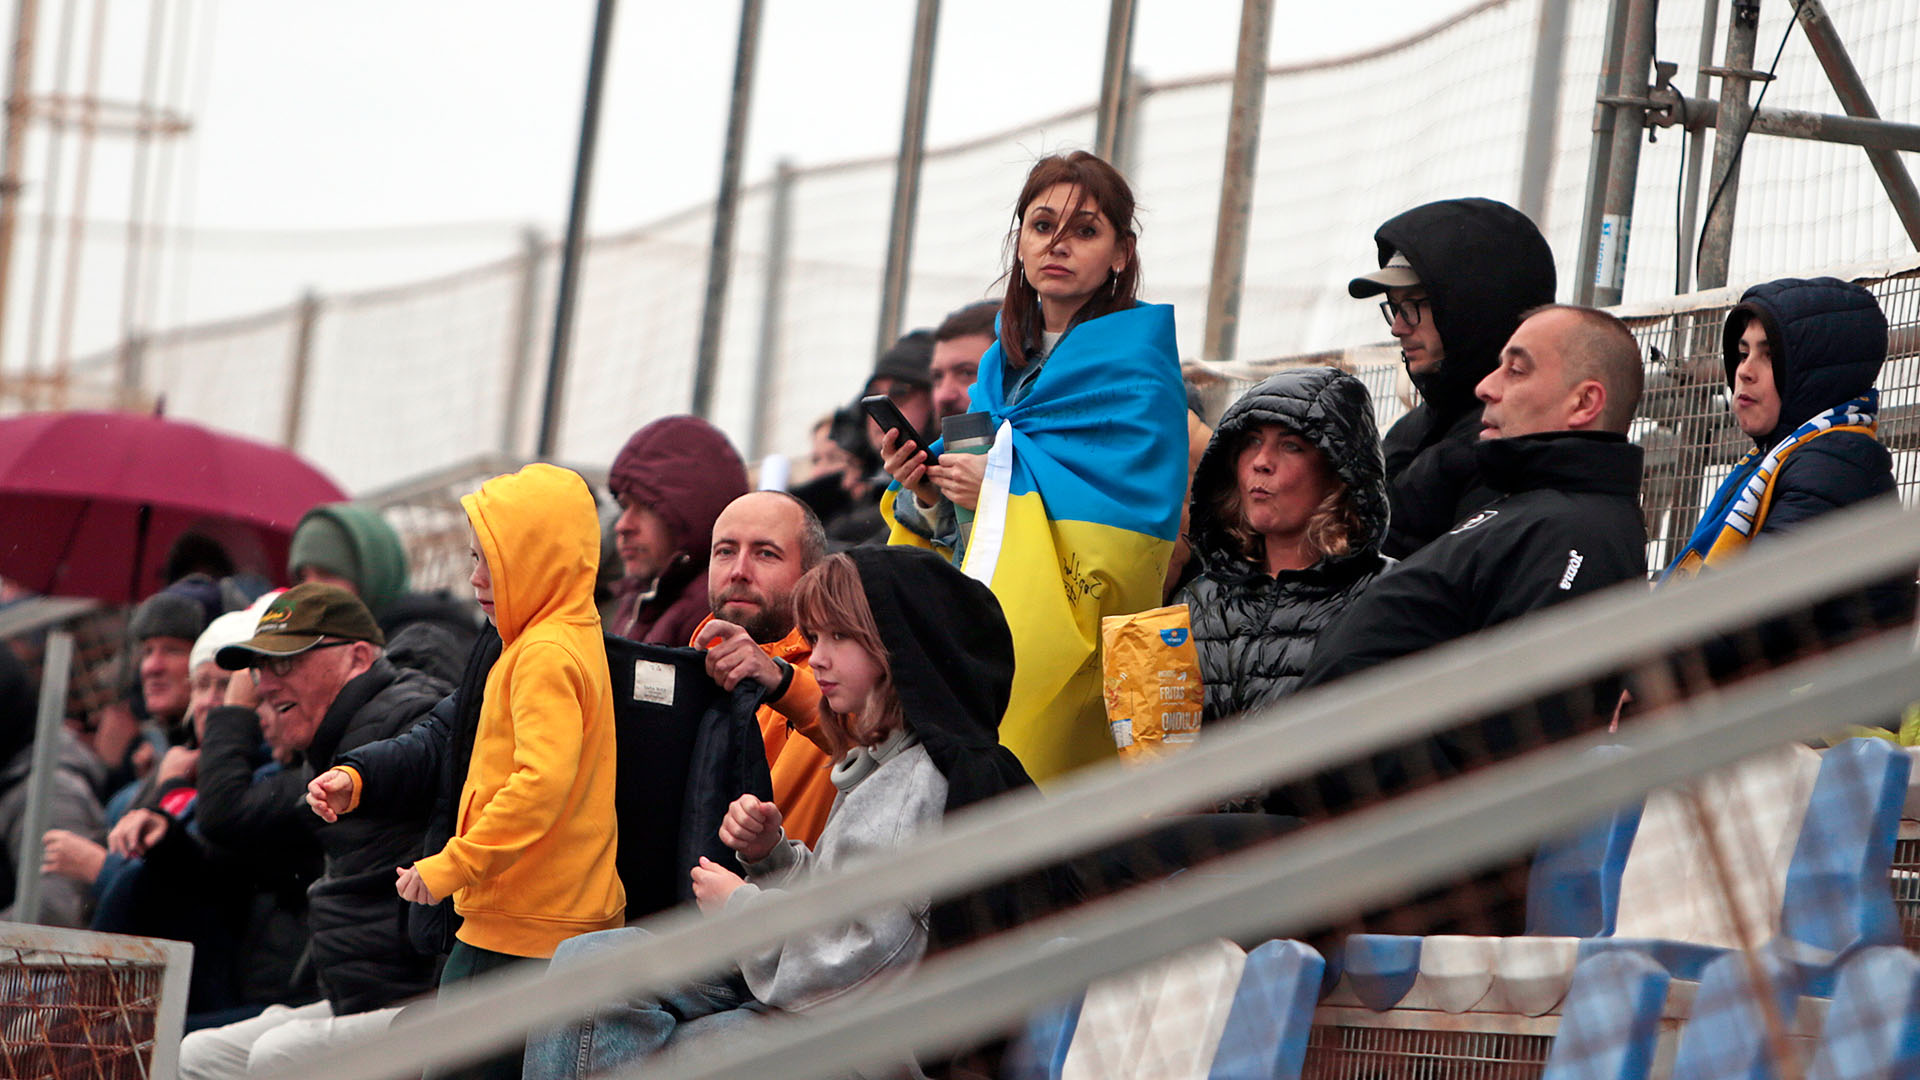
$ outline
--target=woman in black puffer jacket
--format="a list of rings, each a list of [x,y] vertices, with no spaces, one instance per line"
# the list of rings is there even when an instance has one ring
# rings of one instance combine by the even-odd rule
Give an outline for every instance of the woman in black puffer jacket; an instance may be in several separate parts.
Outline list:
[[[1227,409],[1198,466],[1192,485],[1189,541],[1204,570],[1174,598],[1188,605],[1205,685],[1204,724],[1211,725],[1283,697],[1292,690],[1311,655],[1318,632],[1333,621],[1349,601],[1392,561],[1378,553],[1389,519],[1384,470],[1371,400],[1362,382],[1332,368],[1304,368],[1280,372],[1254,387]]]

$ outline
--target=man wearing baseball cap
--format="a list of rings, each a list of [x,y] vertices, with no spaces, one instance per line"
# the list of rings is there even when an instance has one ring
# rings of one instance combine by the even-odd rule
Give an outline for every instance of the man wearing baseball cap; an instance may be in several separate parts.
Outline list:
[[[453,687],[419,671],[400,668],[385,656],[385,638],[369,610],[352,592],[336,586],[310,582],[284,592],[263,611],[252,637],[217,650],[216,663],[233,672],[224,706],[210,711],[200,763],[199,825],[211,842],[270,858],[278,850],[317,840],[324,857],[324,872],[309,890],[310,951],[323,1000],[296,1008],[273,1007],[252,1020],[191,1033],[181,1046],[181,1077],[238,1077],[277,1064],[313,1058],[326,1047],[387,1027],[403,1001],[435,987],[433,959],[413,952],[405,932],[406,903],[394,890],[395,871],[420,855],[428,806],[406,813],[361,813],[326,825],[304,807],[305,785],[344,751],[398,734],[426,715]],[[277,775],[254,783],[262,739],[289,765]]]
[[[1536,226],[1512,206],[1482,197],[1427,202],[1388,220],[1374,233],[1379,270],[1351,279],[1348,292],[1356,299],[1383,296],[1379,305],[1421,401],[1381,437],[1389,489],[1390,523],[1382,554],[1401,559],[1443,534],[1498,495],[1477,476],[1473,451],[1481,432],[1481,407],[1474,388],[1496,368],[1502,347],[1519,326],[1522,313],[1554,301],[1556,277],[1552,253]]]

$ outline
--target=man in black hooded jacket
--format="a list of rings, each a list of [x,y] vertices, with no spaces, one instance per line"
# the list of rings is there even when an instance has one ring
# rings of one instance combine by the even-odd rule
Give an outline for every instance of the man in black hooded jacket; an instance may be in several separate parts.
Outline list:
[[[1490,503],[1375,580],[1321,636],[1298,689],[1304,690],[1453,640],[1619,582],[1644,579],[1646,538],[1638,501],[1642,451],[1624,438],[1643,387],[1639,349],[1627,328],[1612,316],[1592,309],[1554,306],[1529,315],[1503,351],[1501,367],[1479,384],[1483,432],[1472,454],[1476,468],[1496,494]],[[1473,725],[1423,743],[1420,759],[1387,753],[1374,763],[1375,785],[1383,793],[1430,776],[1451,773],[1519,748],[1517,734]],[[1305,788],[1268,802],[1270,811],[1311,816],[1348,809],[1355,799],[1339,773],[1317,798]],[[1569,732],[1542,730],[1529,739],[1562,737]],[[1591,707],[1564,721],[1592,720]],[[1544,730],[1558,721],[1543,716],[1537,720]]]
[[[1475,474],[1474,447],[1480,436],[1481,403],[1475,397],[1475,386],[1496,368],[1501,348],[1520,324],[1522,312],[1553,302],[1556,277],[1551,250],[1535,225],[1515,208],[1485,198],[1460,198],[1422,204],[1387,221],[1375,233],[1380,270],[1351,280],[1349,294],[1361,299],[1385,293],[1382,309],[1421,402],[1387,431],[1382,440],[1392,515],[1381,553],[1394,559],[1408,556],[1499,495]]]

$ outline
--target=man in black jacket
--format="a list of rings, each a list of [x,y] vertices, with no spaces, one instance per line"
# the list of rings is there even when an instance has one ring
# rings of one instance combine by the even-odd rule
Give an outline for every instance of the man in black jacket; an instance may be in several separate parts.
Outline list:
[[[1502,346],[1518,327],[1523,312],[1553,302],[1556,276],[1551,251],[1533,222],[1512,207],[1489,199],[1468,198],[1426,203],[1388,220],[1374,233],[1380,270],[1351,280],[1348,292],[1357,299],[1385,295],[1381,307],[1421,402],[1387,431],[1382,440],[1391,509],[1390,526],[1381,553],[1396,559],[1408,556],[1497,495],[1476,475],[1473,448],[1480,434],[1481,406],[1475,395],[1476,385],[1495,369]]]
[[[283,593],[264,611],[254,637],[215,654],[220,667],[251,672],[231,679],[226,706],[210,712],[201,760],[198,820],[208,839],[231,849],[269,852],[319,841],[326,870],[308,892],[313,965],[325,999],[302,1008],[271,1007],[255,1019],[193,1033],[181,1044],[181,1077],[233,1077],[314,1056],[326,1046],[386,1028],[402,1002],[434,988],[433,961],[410,950],[403,930],[406,904],[395,891],[395,870],[417,856],[425,815],[360,814],[324,825],[304,807],[307,782],[347,750],[401,733],[427,714],[451,687],[429,675],[398,667],[384,656],[384,636],[366,608],[352,593],[334,586],[308,583]],[[293,766],[258,784],[252,778],[262,737]]]
[[[1476,391],[1484,406],[1481,435],[1473,453],[1476,468],[1496,494],[1490,503],[1375,580],[1321,637],[1299,688],[1332,681],[1623,581],[1644,579],[1646,538],[1638,503],[1642,451],[1624,438],[1643,386],[1639,348],[1627,328],[1611,315],[1592,309],[1553,305],[1530,314],[1503,349],[1500,367],[1483,379]],[[1483,745],[1478,735],[1436,739],[1433,771],[1444,774],[1473,763],[1466,759],[1503,749]],[[1308,813],[1343,807],[1287,807]],[[1393,777],[1381,777],[1383,787],[1399,786]]]

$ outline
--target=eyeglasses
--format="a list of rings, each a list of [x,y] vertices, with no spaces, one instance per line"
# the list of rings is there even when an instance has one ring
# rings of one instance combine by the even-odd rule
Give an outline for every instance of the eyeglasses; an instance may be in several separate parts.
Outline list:
[[[1397,302],[1389,299],[1380,301],[1379,307],[1384,319],[1390,327],[1394,324],[1396,316],[1404,320],[1409,327],[1418,327],[1421,322],[1421,309],[1430,305],[1430,297],[1414,297]]]
[[[266,671],[279,678],[287,677],[301,658],[321,650],[354,644],[351,640],[335,640],[320,643],[298,653],[279,657],[263,657],[254,667]]]

